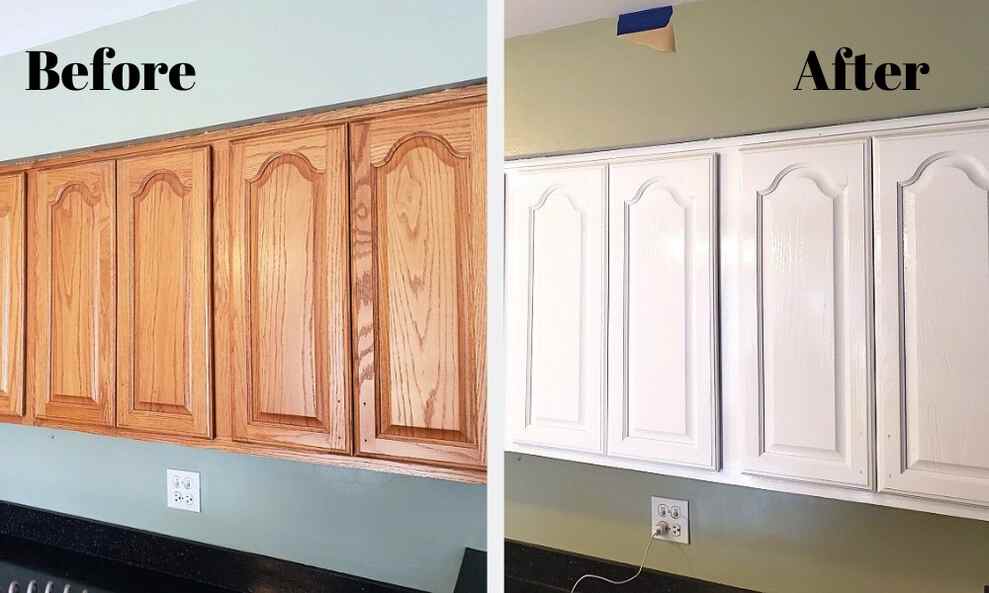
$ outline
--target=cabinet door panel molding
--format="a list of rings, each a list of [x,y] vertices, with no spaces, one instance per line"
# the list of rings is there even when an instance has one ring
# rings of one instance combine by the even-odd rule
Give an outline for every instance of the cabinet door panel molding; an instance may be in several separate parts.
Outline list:
[[[748,368],[755,376],[749,382],[747,438],[747,471],[788,478],[830,482],[867,488],[872,484],[872,394],[869,364],[871,349],[866,297],[870,271],[867,233],[868,199],[866,181],[867,141],[847,142],[773,146],[742,150],[743,173],[741,198],[754,204],[754,239],[756,250],[754,268],[744,269],[756,298],[752,313],[741,312],[742,323],[756,323],[750,335],[756,338],[755,364]]]
[[[38,419],[77,424],[113,426],[115,410],[116,272],[115,253],[115,167],[113,162],[104,162],[40,171],[34,177],[37,189],[28,224],[32,234],[29,243],[28,279],[29,301],[36,305],[29,307],[29,388]]]
[[[604,451],[604,412],[606,392],[606,323],[607,249],[605,244],[607,217],[607,171],[604,165],[591,164],[577,167],[523,171],[508,175],[506,260],[507,264],[506,297],[507,342],[510,354],[506,359],[508,392],[516,395],[508,404],[512,438],[518,442],[592,452]]]
[[[203,437],[212,435],[211,354],[209,248],[210,242],[208,198],[210,162],[208,148],[123,160],[117,163],[118,265],[117,354],[117,426],[133,429]]]
[[[352,188],[351,229],[355,395],[359,453],[390,458],[416,458],[466,466],[483,466],[486,446],[484,353],[486,304],[481,286],[485,278],[484,192],[485,126],[482,107],[472,106],[457,110],[390,117],[351,125]]]
[[[880,490],[931,497],[989,507],[989,364],[989,169],[989,129],[962,131],[932,132],[891,137],[877,140],[876,157],[880,173],[876,180],[877,250],[876,272],[877,326],[877,362],[880,420]]]
[[[229,255],[241,284],[232,288],[231,307],[244,313],[225,334],[237,359],[237,376],[224,374],[222,388],[230,391],[233,408],[233,435],[236,440],[333,451],[350,451],[346,393],[348,384],[346,304],[346,134],[343,126],[329,129],[267,137],[232,144],[231,185],[228,222],[239,249]]]
[[[609,421],[608,454],[717,470],[720,458],[718,421],[719,407],[717,343],[717,245],[717,162],[714,153],[692,156],[613,164],[610,168],[610,292]]]

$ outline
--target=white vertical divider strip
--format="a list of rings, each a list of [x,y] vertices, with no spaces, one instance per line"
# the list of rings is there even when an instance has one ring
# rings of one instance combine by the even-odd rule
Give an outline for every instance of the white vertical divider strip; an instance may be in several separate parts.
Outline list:
[[[504,4],[502,0],[488,0],[487,5],[487,185],[487,363],[488,423],[486,520],[487,559],[487,590],[493,593],[504,591],[505,478],[504,467],[506,408],[507,396],[505,386],[504,344],[505,300],[505,179],[503,170],[504,160]]]

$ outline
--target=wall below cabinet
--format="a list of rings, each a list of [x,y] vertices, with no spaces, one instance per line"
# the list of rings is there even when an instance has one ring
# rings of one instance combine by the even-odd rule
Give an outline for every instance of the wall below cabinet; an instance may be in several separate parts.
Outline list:
[[[110,149],[96,150],[0,167],[0,239],[10,254],[0,261],[0,300],[18,305],[3,308],[0,397],[8,421],[51,426],[471,482],[484,482],[486,425],[485,88],[475,86],[382,103]]]
[[[978,111],[655,147],[516,161],[506,165],[508,448],[519,452],[636,470],[989,520],[989,442],[985,437],[989,383],[985,361],[989,324],[989,121]]]
[[[656,542],[648,556],[647,568],[769,593],[981,593],[989,578],[985,557],[989,531],[988,522],[798,495],[517,454],[506,453],[506,538],[638,566],[645,545],[651,495],[690,500],[691,543],[685,546]]]

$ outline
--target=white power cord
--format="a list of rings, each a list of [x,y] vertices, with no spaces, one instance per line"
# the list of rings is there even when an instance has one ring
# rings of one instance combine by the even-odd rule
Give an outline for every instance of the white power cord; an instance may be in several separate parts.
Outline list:
[[[653,533],[650,532],[649,541],[643,552],[641,561],[638,569],[634,575],[624,580],[616,581],[598,575],[590,574],[586,574],[577,579],[570,592],[575,593],[580,583],[585,579],[597,579],[615,585],[624,585],[636,579],[643,571],[646,559],[649,552],[655,539]]]

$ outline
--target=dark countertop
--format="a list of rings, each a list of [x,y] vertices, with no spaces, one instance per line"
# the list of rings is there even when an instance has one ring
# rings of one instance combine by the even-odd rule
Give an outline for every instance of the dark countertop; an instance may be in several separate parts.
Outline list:
[[[211,593],[423,593],[413,589],[283,560],[176,538],[0,501],[0,592],[6,593],[9,581],[7,571],[14,569],[48,573],[89,587],[89,593],[156,593],[160,592]],[[26,593],[27,582],[20,576],[21,593]],[[81,588],[73,587],[72,593],[81,592]],[[62,593],[63,584],[56,591]]]
[[[0,591],[6,592],[11,581],[17,580],[22,592],[26,591],[29,580],[37,579],[41,585],[41,592],[49,579],[55,582],[55,590],[61,593],[66,584],[71,584],[73,593],[81,592],[86,587],[90,593],[126,593],[139,591],[145,593],[232,593],[227,589],[223,589],[124,564],[13,537],[0,537]]]
[[[635,573],[638,567],[520,542],[506,541],[505,562],[506,570],[505,587],[506,593],[569,593],[577,579],[584,574],[594,574],[615,580],[627,579]],[[678,575],[646,569],[636,579],[619,587],[594,579],[586,579],[580,584],[579,593],[757,593],[752,591]]]

